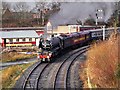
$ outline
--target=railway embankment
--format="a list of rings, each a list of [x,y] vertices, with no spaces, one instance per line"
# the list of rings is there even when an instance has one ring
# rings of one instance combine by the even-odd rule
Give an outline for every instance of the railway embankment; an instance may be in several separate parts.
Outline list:
[[[34,65],[32,64],[36,62],[36,58],[33,57],[36,57],[36,54],[26,53],[21,53],[24,52],[34,52],[37,50],[33,48],[11,48],[9,49],[4,50],[1,54],[0,52],[0,80],[1,78],[0,82],[2,87],[0,87],[1,88],[12,88],[16,82],[23,73],[29,66]],[[20,65],[17,65],[18,64]],[[10,67],[7,67],[8,66]],[[7,68],[4,68],[5,67]],[[5,69],[2,69],[3,68]]]
[[[24,64],[11,66],[7,68],[3,69],[5,70],[0,70],[0,77],[1,81],[0,79],[1,83],[0,81],[2,87],[0,88],[9,89],[7,88],[12,88],[15,84],[16,82],[20,77],[26,69],[32,65],[33,65],[34,62],[28,64]]]
[[[117,36],[113,34],[109,39],[110,40],[100,41],[100,42],[93,45],[91,45],[91,47],[87,54],[88,56],[86,61],[84,65],[83,66],[83,71],[81,75],[80,74],[80,78],[81,76],[84,82],[84,87],[87,88],[117,88],[119,87],[120,75],[120,60],[119,56],[120,46],[120,35],[117,35]]]

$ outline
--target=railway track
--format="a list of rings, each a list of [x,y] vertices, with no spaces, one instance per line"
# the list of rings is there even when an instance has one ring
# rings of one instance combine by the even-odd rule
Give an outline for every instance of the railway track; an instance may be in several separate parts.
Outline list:
[[[34,68],[33,69],[29,74],[27,78],[26,78],[24,83],[23,86],[24,90],[27,88],[36,88],[37,86],[38,77],[42,75],[41,74],[44,70],[49,64],[48,63],[46,64],[40,64],[38,65]]]
[[[70,68],[72,64],[74,61],[74,59],[75,61],[77,57],[86,51],[86,48],[83,49],[79,51],[78,49],[78,51],[73,53],[70,57],[66,58],[61,64],[59,68],[55,77],[54,85],[54,89],[62,88],[66,88],[66,89],[71,87],[67,85],[69,84],[67,83],[70,83],[68,79],[67,79],[69,74],[68,74],[70,70]]]
[[[88,47],[83,47],[85,48],[81,48],[73,51],[67,54],[66,54],[62,57],[57,60],[48,67],[46,69],[42,74],[41,76],[43,77],[39,77],[38,86],[37,90],[38,89],[51,88],[57,89],[60,88],[68,88],[70,86],[68,86],[70,82],[67,81],[68,75],[70,68],[72,65],[72,64],[80,54],[84,53]],[[57,78],[59,77],[66,77],[67,78],[62,78],[62,80]],[[64,83],[68,84],[67,85],[67,87],[66,86]],[[64,70],[61,70],[62,67]],[[60,73],[62,73],[64,74],[61,74],[61,76],[60,75]],[[64,71],[67,73],[62,72]],[[78,77],[79,79],[79,74]],[[65,63],[65,67],[64,65]],[[58,74],[59,72],[59,76]],[[78,65],[79,67],[79,64]],[[64,76],[65,75],[67,76]],[[58,83],[59,82],[61,83]]]
[[[70,78],[68,81],[70,68],[72,65],[72,64],[76,59],[78,57],[87,50],[88,46],[85,47],[83,47],[79,49],[74,50],[68,53],[61,57],[57,60],[54,61],[56,62],[50,63],[43,63],[41,64],[40,62],[32,67],[32,69],[27,72],[27,76],[24,79],[24,80],[19,88],[23,88],[24,90],[29,88],[33,88],[37,90],[39,89],[50,88],[58,89],[59,88],[69,88],[71,87],[69,83],[70,83]]]
[[[40,62],[36,62],[36,63],[27,69],[16,83],[14,88],[16,89],[17,88],[21,88],[25,90],[29,88],[36,88],[37,86],[37,84],[38,78],[47,66],[49,66],[49,63],[40,64],[42,63]]]
[[[83,88],[84,83],[83,82],[80,77],[80,74],[82,70],[80,66],[83,62],[84,64],[84,62],[86,58],[85,53],[82,54],[76,58],[77,59],[73,61],[69,69],[67,76],[67,88],[68,90],[72,88],[76,89],[80,89]]]

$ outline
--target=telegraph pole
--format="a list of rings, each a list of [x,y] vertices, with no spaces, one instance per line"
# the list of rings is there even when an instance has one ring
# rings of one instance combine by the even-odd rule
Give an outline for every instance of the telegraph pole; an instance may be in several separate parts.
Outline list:
[[[41,20],[40,24],[43,25],[43,10],[40,10],[40,22]]]
[[[103,27],[103,40],[105,40],[105,24]]]

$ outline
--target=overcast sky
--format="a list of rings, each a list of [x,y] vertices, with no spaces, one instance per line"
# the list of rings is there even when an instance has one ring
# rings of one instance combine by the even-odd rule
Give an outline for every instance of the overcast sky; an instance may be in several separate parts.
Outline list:
[[[120,0],[0,0],[4,2],[6,1],[7,2],[39,2],[37,1],[46,2],[56,1],[61,2],[116,2],[120,1]]]

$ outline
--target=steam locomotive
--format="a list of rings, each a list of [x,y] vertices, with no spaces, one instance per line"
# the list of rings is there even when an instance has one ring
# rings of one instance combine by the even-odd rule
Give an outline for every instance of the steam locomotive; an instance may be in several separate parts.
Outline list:
[[[48,39],[44,40],[46,39],[41,39],[39,44],[39,48],[43,49],[42,50],[42,52],[38,53],[38,59],[41,59],[41,62],[46,62],[46,61],[50,62],[55,56],[59,54],[59,52],[62,52],[60,51],[67,49],[65,48],[70,48],[76,46],[81,45],[85,43],[86,43],[91,40],[91,33],[89,32],[74,32],[76,33],[66,34],[62,34],[58,36],[54,37],[50,38],[52,39]]]
[[[43,49],[42,50],[42,52],[38,53],[38,59],[41,59],[41,62],[45,62],[46,61],[50,62],[55,56],[59,54],[59,52],[64,51],[65,49],[73,47],[84,44],[90,41],[95,40],[102,39],[103,37],[103,30],[101,29],[98,29],[94,30],[90,30],[78,32],[73,33],[69,34],[62,34],[59,36],[53,37],[50,39],[41,39],[39,45],[40,43],[39,48]],[[105,36],[107,39],[114,30],[114,28],[109,28],[105,30]],[[118,32],[120,32],[120,28],[118,28]]]

